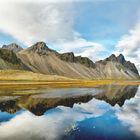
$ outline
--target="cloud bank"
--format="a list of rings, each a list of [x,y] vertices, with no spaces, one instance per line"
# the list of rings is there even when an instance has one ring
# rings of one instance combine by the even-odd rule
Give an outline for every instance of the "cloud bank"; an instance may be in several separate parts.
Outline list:
[[[67,51],[75,51],[77,49],[81,50],[76,54],[89,57],[94,59],[95,60],[99,57],[97,56],[93,57],[92,53],[96,52],[97,54],[103,51],[104,50],[104,46],[98,43],[86,40],[85,38],[82,38],[80,33],[76,31],[74,26],[76,21],[76,19],[79,13],[78,13],[77,9],[74,8],[74,4],[77,4],[72,0],[67,1],[65,0],[60,0],[59,2],[55,0],[51,1],[42,0],[39,2],[36,0],[35,1],[31,0],[28,1],[20,0],[20,2],[16,0],[3,0],[5,1],[0,1],[0,20],[1,18],[0,27],[0,31],[8,34],[15,38],[17,40],[28,46],[29,46],[38,41],[43,41],[48,43],[46,44],[53,44],[53,46],[62,52]],[[88,46],[88,48],[83,49],[81,48]]]
[[[123,36],[122,37],[121,39],[116,46],[116,53],[122,53],[126,56],[127,56],[128,59],[134,62],[139,70],[140,72],[140,54],[139,56],[140,52],[140,21],[139,19],[135,26],[131,29],[130,28],[129,33]]]
[[[73,17],[74,17],[72,12],[72,3],[53,3],[47,2],[47,3],[44,1],[40,3],[32,2],[34,1],[26,2],[26,3],[22,0],[19,2],[12,0],[12,2],[5,0],[5,2],[0,2],[0,17],[1,21],[0,24],[0,30],[4,32],[9,34],[18,40],[28,45],[30,45],[34,42],[42,40],[42,41],[51,42],[56,42],[60,40],[61,39],[68,40],[72,39],[75,33],[73,29]]]

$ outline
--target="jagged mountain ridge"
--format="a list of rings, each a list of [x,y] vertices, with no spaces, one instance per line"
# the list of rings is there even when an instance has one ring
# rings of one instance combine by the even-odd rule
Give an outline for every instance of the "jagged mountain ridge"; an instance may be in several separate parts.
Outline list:
[[[104,65],[108,64],[107,63],[107,62],[112,61],[113,62],[117,62],[121,64],[125,67],[128,68],[133,72],[137,74],[139,74],[137,69],[134,63],[129,62],[131,61],[126,61],[123,55],[121,53],[119,56],[115,56],[113,53],[112,55],[105,59],[106,60],[101,60],[97,62],[96,63],[96,64],[100,63]]]
[[[67,62],[78,63],[82,64],[88,67],[95,67],[95,63],[94,65],[93,61],[86,57],[76,56],[75,57],[73,52],[63,53],[61,53],[61,54],[56,51],[51,49],[43,42],[39,42],[35,44],[27,49],[27,50],[31,52],[32,51],[35,53],[37,53],[41,55],[47,55],[49,51],[50,52],[54,54],[62,60]]]
[[[51,49],[43,42],[37,42],[37,43],[30,47],[26,49],[22,49],[16,52],[11,49],[9,50],[14,52],[20,61],[29,69],[34,72],[46,74],[66,76],[67,77],[73,78],[88,79],[135,79],[139,78],[138,70],[137,69],[135,65],[129,61],[126,61],[123,55],[121,54],[118,56],[112,55],[104,60],[99,61],[94,63],[93,61],[86,57],[76,56],[75,57],[73,52],[65,53],[61,54],[56,51]],[[4,48],[9,49],[9,46]]]

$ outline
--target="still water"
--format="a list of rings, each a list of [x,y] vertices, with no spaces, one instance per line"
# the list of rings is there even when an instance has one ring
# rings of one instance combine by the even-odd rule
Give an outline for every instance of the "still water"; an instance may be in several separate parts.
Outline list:
[[[49,89],[40,89],[32,91],[31,90],[11,91],[0,91],[0,140],[140,140],[140,90],[139,86],[121,86],[109,85],[107,86],[103,86],[96,88],[81,88]],[[28,92],[33,94],[25,94],[20,95],[20,93]]]

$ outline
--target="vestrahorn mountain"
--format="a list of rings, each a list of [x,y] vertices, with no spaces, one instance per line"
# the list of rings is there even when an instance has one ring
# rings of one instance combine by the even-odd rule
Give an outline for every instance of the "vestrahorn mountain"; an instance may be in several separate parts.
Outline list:
[[[51,49],[43,42],[37,42],[37,43],[30,47],[26,49],[23,49],[19,46],[15,44],[5,45],[0,49],[0,69],[14,69],[29,70],[33,72],[52,75],[57,75],[64,76],[72,78],[81,79],[137,79],[139,78],[139,74],[137,69],[135,65],[129,61],[126,61],[123,55],[116,56],[113,54],[109,57],[104,60],[99,61],[94,63],[93,61],[86,57],[76,56],[75,57],[73,52],[65,53],[61,54],[56,51]]]

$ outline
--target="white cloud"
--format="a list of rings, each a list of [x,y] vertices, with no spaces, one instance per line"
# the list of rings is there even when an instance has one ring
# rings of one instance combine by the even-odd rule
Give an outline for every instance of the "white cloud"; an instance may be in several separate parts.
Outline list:
[[[139,70],[140,70],[140,54],[139,56],[140,52],[140,20],[139,20],[134,27],[134,29],[133,27],[130,31],[129,29],[129,33],[123,36],[116,46],[117,50],[115,51],[118,53],[122,53],[126,56],[127,56],[128,59],[134,62]]]
[[[60,3],[46,2],[45,0],[41,1],[43,2],[37,3],[33,1],[26,2],[26,3],[22,0],[19,2],[15,1],[17,0],[8,1],[10,0],[6,0],[4,1],[0,1],[0,20],[1,18],[0,26],[0,30],[4,32],[9,34],[18,40],[26,44],[30,45],[34,42],[38,41],[55,42],[62,38],[66,40],[72,39],[75,33],[73,30],[73,25],[74,19],[73,12],[72,3]]]
[[[98,60],[99,58],[99,53],[106,51],[104,46],[101,44],[95,42],[89,41],[85,40],[87,39],[82,38],[79,36],[75,37],[72,41],[65,41],[67,42],[62,41],[62,42],[60,41],[57,45],[57,47],[61,48],[61,52],[60,50],[61,53],[66,52],[75,52],[76,57],[77,56],[80,55],[84,57],[88,57],[94,61]]]

